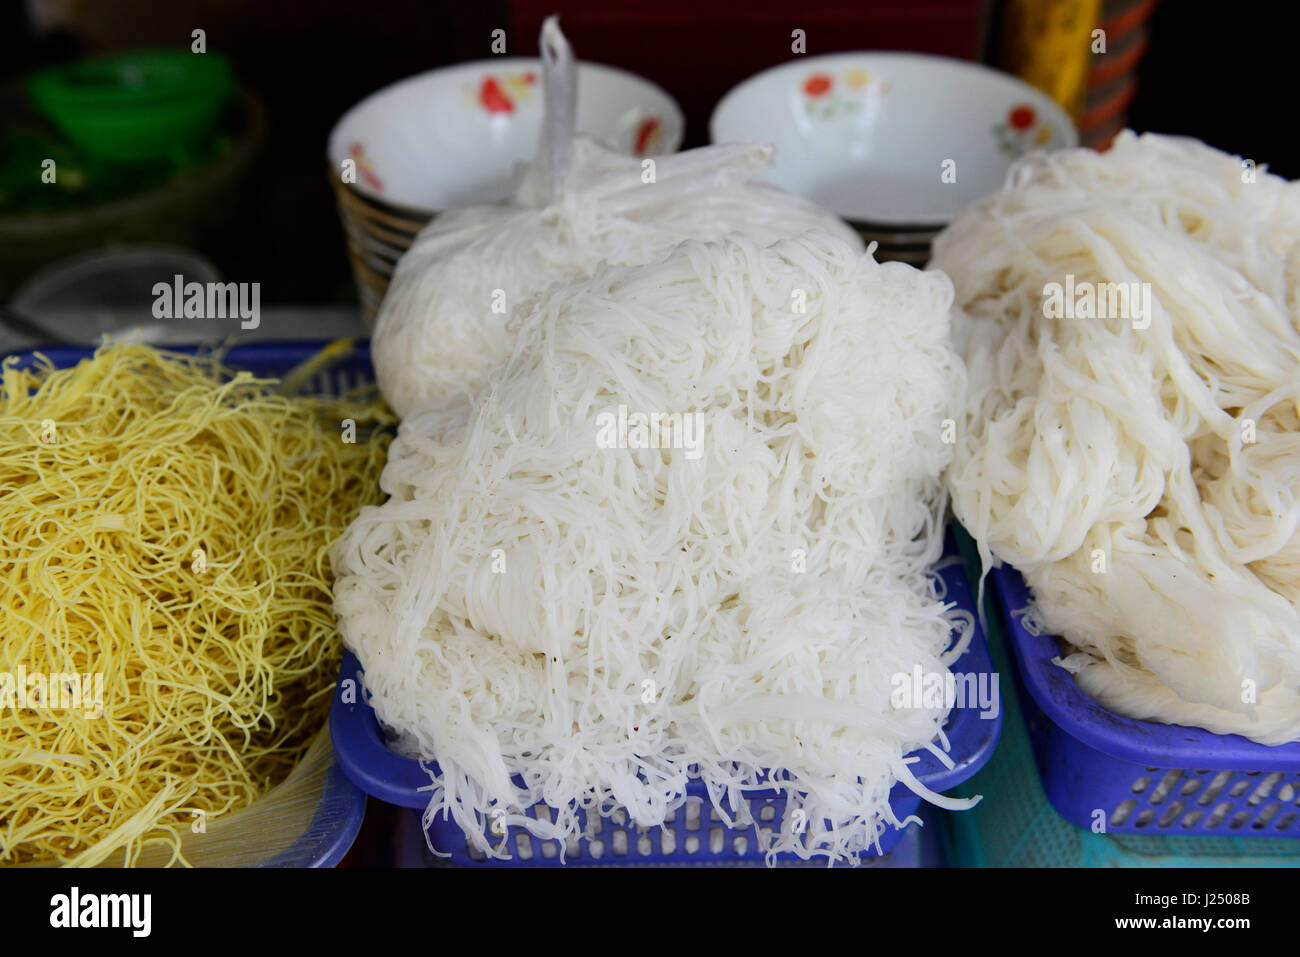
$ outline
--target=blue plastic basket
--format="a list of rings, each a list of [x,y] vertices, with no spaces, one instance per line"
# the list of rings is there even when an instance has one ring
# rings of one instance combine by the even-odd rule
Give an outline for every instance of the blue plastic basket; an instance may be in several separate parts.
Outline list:
[[[516,827],[504,836],[510,859],[486,861],[494,865],[547,866],[568,863],[588,865],[682,865],[763,863],[766,831],[783,818],[785,798],[778,790],[750,793],[749,810],[755,823],[747,828],[728,829],[710,803],[702,783],[693,780],[683,807],[672,813],[664,827],[640,828],[620,809],[605,817],[590,820],[582,814],[583,836],[567,842],[562,859],[558,840],[538,840]],[[354,679],[356,689],[364,688],[362,672],[355,657],[347,653],[341,670],[339,691],[332,706],[331,729],[339,762],[355,783],[372,796],[398,806],[423,809],[427,806],[430,777],[418,762],[388,750],[374,710],[365,702],[345,703],[341,692],[344,680]],[[1001,730],[1001,709],[995,716],[981,717],[978,707],[953,709],[946,727],[954,768],[947,768],[928,752],[919,752],[911,771],[931,790],[944,792],[975,774],[993,753]],[[428,827],[427,838],[435,852],[462,866],[486,863],[458,826],[447,816],[437,816]],[[948,562],[937,571],[944,583],[948,600],[973,613],[974,603],[961,563]],[[993,675],[983,634],[978,627],[971,645],[953,667],[954,673]],[[891,794],[891,807],[901,819],[919,810],[920,799],[900,783]],[[892,827],[880,835],[880,853],[888,854],[904,833]],[[536,818],[551,813],[544,803],[529,809]],[[781,862],[799,861],[795,855],[779,855]],[[955,544],[950,538],[948,555],[956,555]]]
[[[939,868],[949,864],[941,820],[945,813],[932,806],[924,804],[917,811],[922,826],[910,826],[903,831],[897,842],[887,854],[861,859],[860,864],[865,867],[890,869]],[[399,810],[396,817],[390,841],[375,866],[410,868],[454,868],[459,866],[448,858],[438,857],[429,851],[422,822],[423,813],[415,810]],[[736,862],[736,866],[751,866],[749,862]]]
[[[298,342],[258,342],[232,347],[223,354],[223,363],[232,369],[248,371],[259,377],[283,377],[296,366],[319,353],[329,343],[314,341]],[[341,354],[327,364],[302,387],[303,394],[341,395],[354,388],[373,384],[375,380],[368,341],[357,340],[351,353]],[[95,349],[87,347],[54,346],[15,354],[19,368],[35,364],[37,352],[46,357],[57,368],[67,368],[93,356]],[[192,356],[201,350],[211,352],[211,346],[189,345],[169,345],[157,347],[163,351]]]
[[[367,798],[366,794],[352,782],[342,770],[335,759],[331,758],[314,815],[310,823],[289,848],[267,858],[255,866],[263,868],[332,868],[337,866],[352,848],[364,820]]]
[[[1237,735],[1220,735],[1202,729],[1140,721],[1113,714],[1084,693],[1067,671],[1052,662],[1062,654],[1056,637],[1031,635],[1022,625],[1022,611],[1033,603],[1030,593],[1019,573],[1005,566],[991,570],[989,578],[1026,692],[1026,720],[1047,799],[1065,819],[1082,828],[1092,828],[1102,822],[1107,833],[1196,836],[1300,838],[1300,742],[1270,748]]]
[[[1005,618],[993,588],[984,593],[988,627],[986,635],[991,659],[1002,679],[1003,732],[995,754],[980,772],[955,790],[959,796],[983,795],[983,800],[970,811],[942,816],[948,862],[957,867],[1105,867],[1109,868],[1202,867],[1300,867],[1300,842],[1265,838],[1148,833],[1128,834],[1095,833],[1066,821],[1047,799],[1024,715],[1035,706],[1018,676],[1002,623]],[[972,581],[978,581],[980,561],[973,541],[959,528],[958,536]]]
[[[335,760],[323,772],[319,801],[312,819],[300,836],[286,849],[269,851],[267,857],[254,866],[276,868],[300,867],[329,868],[336,866],[350,849],[361,827],[366,807],[366,794],[341,771]],[[223,357],[224,364],[233,369],[249,371],[260,377],[282,377],[295,367],[318,353],[327,343],[321,342],[260,342],[231,348]],[[375,382],[367,342],[357,342],[353,351],[334,360],[307,381],[302,390],[304,394],[337,395]],[[58,368],[67,368],[93,356],[95,349],[87,347],[58,346],[15,354],[19,367],[35,365],[37,351]],[[165,346],[165,351],[190,355],[206,347],[195,345]],[[269,840],[267,846],[281,846],[281,841]]]

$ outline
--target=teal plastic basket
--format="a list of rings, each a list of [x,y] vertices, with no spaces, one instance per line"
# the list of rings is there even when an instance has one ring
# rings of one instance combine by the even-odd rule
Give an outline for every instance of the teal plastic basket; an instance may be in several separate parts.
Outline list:
[[[983,799],[973,810],[943,816],[947,858],[954,867],[1300,867],[1300,842],[1288,839],[1098,834],[1066,822],[1049,803],[1041,781],[1020,697],[1024,692],[1017,678],[999,613],[990,589],[985,592],[986,637],[994,669],[999,675],[1004,724],[999,748],[985,767],[955,791],[962,796],[983,795]],[[959,528],[957,539],[972,583],[978,580],[980,565],[972,540]]]

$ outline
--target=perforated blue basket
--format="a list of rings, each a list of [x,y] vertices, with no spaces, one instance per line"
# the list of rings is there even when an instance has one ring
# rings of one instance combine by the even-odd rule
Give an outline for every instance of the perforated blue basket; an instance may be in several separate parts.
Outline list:
[[[729,830],[711,805],[702,783],[692,780],[684,806],[670,816],[664,827],[640,828],[621,809],[599,819],[582,818],[584,836],[570,840],[564,848],[563,863],[586,865],[686,865],[763,863],[766,829],[780,826],[786,800],[778,790],[749,793],[753,826]],[[344,681],[352,678],[354,689],[364,689],[363,674],[355,657],[346,653],[331,713],[331,729],[338,761],[355,783],[370,795],[401,807],[424,809],[428,803],[429,775],[418,762],[389,751],[375,713],[366,702],[344,703]],[[1001,731],[1001,710],[984,718],[978,706],[954,708],[946,727],[953,767],[949,769],[930,753],[922,750],[911,770],[931,790],[944,792],[975,774],[991,756]],[[548,866],[562,864],[559,841],[536,839],[519,828],[511,828],[503,838],[511,858],[486,862],[496,866]],[[462,866],[486,863],[457,825],[446,816],[437,816],[426,831],[433,851]],[[951,669],[957,674],[990,675],[990,685],[997,686],[982,632],[978,627],[970,647]],[[946,562],[937,570],[945,585],[947,599],[973,614],[974,602],[960,562]],[[891,806],[900,819],[918,811],[920,799],[900,783],[891,794]],[[887,855],[904,833],[891,827],[880,838],[880,852]],[[545,804],[529,809],[536,818],[551,813]],[[948,555],[956,555],[955,543],[949,538]],[[799,861],[794,855],[780,855],[780,861]]]
[[[1102,821],[1107,833],[1194,836],[1300,838],[1300,742],[1270,748],[1237,735],[1220,735],[1201,729],[1140,721],[1113,714],[1084,693],[1066,670],[1052,663],[1062,652],[1055,637],[1031,635],[1023,626],[1021,612],[1033,603],[1030,592],[1018,572],[1005,566],[991,570],[988,578],[1001,610],[1001,619],[1026,689],[1026,718],[1042,782],[1049,801],[1067,821],[1087,829]]]
[[[897,842],[887,854],[859,859],[860,866],[871,868],[896,869],[938,868],[949,866],[942,820],[952,816],[924,802],[917,811],[922,826],[910,826],[903,831]],[[429,851],[420,810],[398,809],[394,817],[390,839],[380,851],[381,857],[375,866],[410,868],[454,868],[459,866],[448,858],[440,858]],[[739,861],[732,866],[756,866],[750,861]],[[805,866],[824,866],[814,861]],[[726,866],[720,863],[713,866]]]
[[[281,378],[301,363],[316,355],[330,343],[318,341],[288,342],[267,341],[234,346],[222,354],[223,363],[231,369],[248,371],[262,378]],[[301,391],[305,394],[328,395],[341,395],[352,389],[372,384],[375,380],[368,341],[356,340],[350,353],[342,353],[327,363],[304,384]],[[37,353],[44,356],[57,368],[67,368],[93,356],[95,349],[87,347],[53,346],[14,354],[18,367],[29,367],[35,364]],[[163,351],[192,356],[200,351],[211,352],[211,345],[167,345],[156,347]]]

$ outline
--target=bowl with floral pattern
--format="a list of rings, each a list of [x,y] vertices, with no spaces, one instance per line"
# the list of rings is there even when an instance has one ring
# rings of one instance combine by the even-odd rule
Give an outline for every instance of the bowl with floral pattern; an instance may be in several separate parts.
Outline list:
[[[395,83],[367,97],[342,116],[329,136],[327,154],[335,179],[392,211],[427,219],[442,209],[506,199],[511,195],[518,165],[533,160],[540,134],[543,109],[541,60],[500,57],[433,70]],[[646,156],[672,152],[679,147],[685,124],[678,104],[660,86],[628,72],[601,64],[578,62],[576,130],[624,153]]]
[[[972,202],[1000,187],[1013,160],[1035,149],[1052,150],[1078,145],[1077,133],[1067,113],[1044,93],[1012,76],[972,62],[922,54],[863,52],[800,58],[759,73],[732,89],[718,104],[710,121],[713,142],[762,141],[776,146],[775,162],[767,177],[774,184],[826,206],[860,227],[932,233]]]

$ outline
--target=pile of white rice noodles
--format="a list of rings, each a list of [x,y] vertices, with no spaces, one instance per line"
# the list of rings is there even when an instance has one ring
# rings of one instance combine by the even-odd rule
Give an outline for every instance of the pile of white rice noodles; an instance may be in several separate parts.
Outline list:
[[[1300,739],[1300,187],[1193,140],[1124,134],[1105,155],[1078,149],[1027,159],[1011,170],[1006,188],[964,213],[936,240],[934,264],[951,275],[963,315],[954,318],[954,337],[969,366],[971,396],[950,475],[954,511],[989,555],[1021,569],[1034,593],[1034,626],[1065,637],[1073,649],[1062,661],[1088,693],[1121,715],[1245,735],[1268,745]],[[1068,273],[1076,283],[1150,283],[1151,315],[1139,318],[1049,318],[1044,311],[1045,285],[1065,282]]]
[[[971,617],[947,605],[931,568],[941,555],[946,496],[939,478],[952,453],[941,437],[965,376],[948,336],[952,286],[943,275],[880,263],[824,229],[773,244],[738,235],[717,244],[686,241],[657,253],[688,213],[665,205],[653,222],[628,219],[616,227],[645,266],[593,265],[601,255],[566,242],[537,251],[504,229],[479,238],[480,269],[506,269],[506,253],[516,257],[512,278],[481,280],[440,269],[438,282],[473,291],[499,281],[518,295],[527,256],[555,256],[554,271],[592,274],[552,286],[521,314],[507,361],[475,395],[430,406],[403,419],[381,482],[391,500],[362,512],[335,549],[336,607],[347,646],[359,656],[374,709],[406,753],[435,761],[426,820],[449,813],[484,854],[505,855],[501,829],[571,842],[582,834],[577,811],[608,815],[623,808],[635,823],[651,829],[683,805],[690,775],[697,775],[727,825],[753,822],[744,793],[773,786],[789,795],[783,819],[765,823],[764,850],[840,859],[874,845],[886,828],[901,826],[887,799],[899,780],[944,808],[970,805],[931,793],[915,780],[905,756],[924,747],[946,760],[945,708],[893,708],[890,678],[918,667],[944,677],[974,632]],[[402,309],[440,315],[457,331],[413,334],[406,349],[428,360],[434,393],[452,388],[453,362],[430,351],[441,341],[460,341],[457,363],[479,368],[479,349],[505,350],[500,327],[480,341],[457,340],[479,313],[405,264],[403,299],[385,313],[390,334]],[[632,419],[625,444],[599,440],[621,404],[629,414],[699,414],[703,432],[637,433]],[[571,228],[602,251],[615,245],[586,215],[568,207],[527,216]],[[696,209],[723,231],[725,212],[702,190]],[[761,235],[736,194],[724,210]],[[630,194],[619,200],[624,211],[643,208]],[[782,198],[791,217],[803,207]]]
[[[813,229],[831,232],[861,250],[861,239],[831,213],[811,203],[752,180],[770,165],[772,148],[759,144],[721,145],[643,161],[615,153],[584,137],[573,140],[560,198],[552,203],[548,174],[541,159],[526,169],[513,204],[471,207],[442,214],[424,230],[400,260],[378,316],[371,347],[378,383],[389,404],[402,417],[455,394],[476,390],[509,354],[515,333],[509,319],[554,283],[591,275],[599,264],[639,265],[657,260],[683,240],[716,241],[735,231],[763,245]]]

